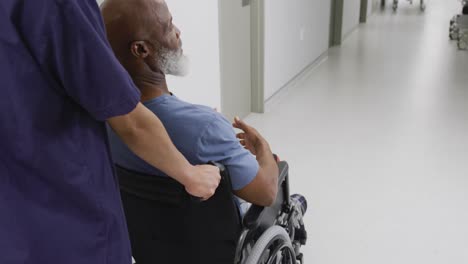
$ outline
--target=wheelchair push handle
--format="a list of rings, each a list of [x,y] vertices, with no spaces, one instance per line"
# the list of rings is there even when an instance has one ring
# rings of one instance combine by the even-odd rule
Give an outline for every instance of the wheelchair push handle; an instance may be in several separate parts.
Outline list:
[[[210,161],[209,163],[208,161],[208,165],[211,165],[219,168],[222,177],[226,169],[224,165],[220,163],[214,161]],[[194,203],[202,203],[203,201],[204,200],[200,197],[197,197],[189,194],[189,196],[190,200]]]
[[[220,163],[212,161],[211,161],[207,164],[210,165],[220,168],[219,169],[221,174],[223,174],[226,169],[224,165]]]

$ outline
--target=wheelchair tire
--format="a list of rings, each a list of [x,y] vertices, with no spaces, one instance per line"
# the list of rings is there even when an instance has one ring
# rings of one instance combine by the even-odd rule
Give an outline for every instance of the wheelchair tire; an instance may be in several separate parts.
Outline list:
[[[458,40],[459,38],[459,31],[458,27],[454,27],[451,32],[451,36],[450,34],[451,40]]]
[[[468,49],[468,31],[466,32],[461,32],[459,36],[458,47],[460,50],[464,50]]]
[[[461,50],[467,50],[468,48],[468,44],[467,42],[463,40],[459,40],[458,44],[458,48]]]
[[[250,256],[246,260],[245,264],[259,264],[263,257],[265,252],[270,249],[270,248],[274,243],[279,242],[280,246],[275,248],[277,249],[272,252],[281,252],[282,250],[286,250],[290,253],[292,261],[290,264],[296,264],[296,259],[294,251],[291,240],[289,235],[283,227],[277,226],[272,226],[264,232],[261,236],[257,241],[252,249]]]

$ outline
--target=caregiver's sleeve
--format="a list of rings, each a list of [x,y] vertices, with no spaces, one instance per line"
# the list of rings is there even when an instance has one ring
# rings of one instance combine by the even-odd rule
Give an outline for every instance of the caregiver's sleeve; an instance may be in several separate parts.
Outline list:
[[[41,45],[46,69],[51,69],[66,94],[96,119],[103,121],[112,117],[129,113],[135,108],[140,99],[140,94],[126,71],[116,58],[107,40],[105,30],[99,9],[95,1],[84,0],[70,1],[56,0],[56,4],[50,14],[50,19],[41,27],[43,28]]]

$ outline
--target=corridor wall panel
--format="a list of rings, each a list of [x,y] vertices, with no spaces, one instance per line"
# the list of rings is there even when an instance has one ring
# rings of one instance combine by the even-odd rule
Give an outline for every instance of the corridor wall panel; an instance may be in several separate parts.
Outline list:
[[[265,99],[268,99],[283,87],[298,74],[323,54],[328,48],[329,43],[330,15],[331,0],[267,0],[265,3],[265,63],[264,67],[265,71]]]

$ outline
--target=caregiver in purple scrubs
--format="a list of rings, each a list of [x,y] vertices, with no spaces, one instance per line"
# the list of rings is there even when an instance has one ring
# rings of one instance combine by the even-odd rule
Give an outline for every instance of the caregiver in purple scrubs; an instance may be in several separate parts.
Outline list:
[[[0,0],[0,264],[130,264],[131,260],[129,241],[117,184],[110,154],[105,124],[106,120],[119,137],[141,158],[182,183],[190,194],[206,199],[212,196],[219,183],[220,178],[218,169],[211,166],[192,166],[173,145],[158,118],[139,103],[140,95],[127,73],[115,58],[107,40],[99,9],[95,0]]]

